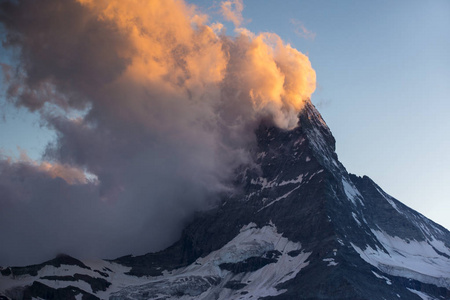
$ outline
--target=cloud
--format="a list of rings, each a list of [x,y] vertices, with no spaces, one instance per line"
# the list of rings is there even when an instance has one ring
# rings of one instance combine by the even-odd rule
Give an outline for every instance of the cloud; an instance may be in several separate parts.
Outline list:
[[[23,264],[41,261],[61,251],[81,257],[91,256],[111,258],[131,253],[138,254],[161,249],[175,240],[194,211],[209,207],[217,201],[220,193],[229,192],[235,168],[251,161],[249,150],[255,141],[254,130],[263,118],[282,128],[289,129],[297,125],[298,113],[315,89],[315,74],[307,57],[272,33],[255,34],[243,29],[237,37],[231,37],[216,33],[222,28],[218,23],[207,24],[209,18],[185,2],[172,0],[133,1],[129,0],[92,1],[22,0],[1,3],[0,20],[6,31],[5,46],[17,50],[19,59],[7,77],[8,98],[16,105],[39,113],[43,122],[56,133],[56,139],[47,146],[44,156],[45,163],[37,163],[24,159],[17,161],[1,159],[0,186],[3,195],[0,222],[0,240],[9,246],[0,251],[0,264]],[[45,247],[34,249],[40,239],[45,240]],[[86,173],[96,177],[95,182],[87,179]]]
[[[120,253],[151,251],[156,249],[149,240],[158,239],[158,245],[168,245],[177,234],[187,211],[182,207],[169,202],[155,203],[143,198],[135,198],[114,204],[99,201],[98,187],[95,183],[77,184],[70,184],[58,177],[52,177],[50,173],[25,162],[13,163],[3,159],[0,163],[0,186],[1,200],[0,221],[2,246],[0,250],[1,264],[28,264],[41,262],[62,252],[69,253],[81,258],[98,257],[115,257]],[[159,216],[160,208],[171,212],[172,222],[164,224],[164,218],[169,215]],[[161,197],[164,193],[155,189],[152,195]]]
[[[52,178],[59,178],[63,179],[66,183],[71,184],[84,184],[88,183],[88,179],[84,171],[72,166],[65,164],[54,163],[43,161],[45,162],[39,162],[41,163],[31,160],[23,150],[20,156],[19,164],[22,163],[33,166],[34,170],[35,168],[37,172],[45,173],[45,176]],[[12,161],[11,157],[6,159],[10,162]]]
[[[294,19],[291,19],[290,21],[294,26],[294,31],[296,34],[298,36],[302,38],[313,40],[315,39],[316,35],[316,33],[312,32],[306,28],[302,22],[298,20]]]
[[[226,21],[231,21],[234,25],[236,27],[240,27],[241,23],[242,25],[243,19],[242,12],[244,7],[243,2],[242,0],[231,0],[227,1],[222,1],[221,4],[221,12]]]

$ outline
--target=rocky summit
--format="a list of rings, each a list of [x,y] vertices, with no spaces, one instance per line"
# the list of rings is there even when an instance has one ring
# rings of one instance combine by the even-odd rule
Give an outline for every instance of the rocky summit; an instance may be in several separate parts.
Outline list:
[[[387,194],[370,178],[350,175],[339,161],[335,152],[335,141],[330,130],[314,106],[308,101],[299,116],[299,126],[288,132],[263,123],[255,132],[257,143],[252,151],[253,163],[236,170],[234,194],[224,196],[220,205],[211,210],[198,213],[177,242],[165,250],[140,256],[127,256],[112,260],[80,261],[69,256],[62,255],[42,264],[25,267],[2,267],[0,281],[0,299],[329,299],[450,299],[450,232]]]

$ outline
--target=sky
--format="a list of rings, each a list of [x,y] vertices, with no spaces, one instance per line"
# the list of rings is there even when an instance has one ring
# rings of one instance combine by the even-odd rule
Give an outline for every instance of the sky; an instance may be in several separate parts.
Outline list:
[[[41,1],[38,8],[34,1],[24,0],[16,8],[3,3],[0,8],[2,81],[0,133],[0,188],[3,192],[0,225],[13,228],[0,236],[10,247],[0,251],[0,265],[38,263],[68,249],[77,257],[100,255],[111,258],[130,253],[139,254],[160,249],[171,244],[194,211],[214,204],[216,194],[229,190],[228,181],[235,166],[250,161],[244,149],[252,143],[252,130],[261,118],[271,118],[277,126],[288,129],[293,127],[303,99],[310,98],[319,110],[335,136],[338,156],[349,172],[370,177],[389,194],[445,227],[450,229],[450,141],[447,137],[450,130],[450,3],[446,1],[282,1],[201,1],[145,1],[133,6],[127,1],[113,1],[109,10],[104,1]],[[31,255],[24,246],[24,240],[46,245]],[[287,87],[280,86],[281,77],[293,83]],[[142,239],[143,235],[152,236],[151,240]]]

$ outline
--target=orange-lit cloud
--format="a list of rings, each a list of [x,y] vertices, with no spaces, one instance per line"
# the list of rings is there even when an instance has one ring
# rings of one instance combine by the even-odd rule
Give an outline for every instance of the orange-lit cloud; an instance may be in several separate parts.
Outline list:
[[[221,12],[223,16],[227,21],[231,21],[234,25],[235,27],[239,27],[242,24],[243,20],[242,12],[244,8],[243,1],[241,0],[227,0],[229,1],[225,1],[221,2]]]
[[[315,74],[307,57],[289,45],[284,43],[278,35],[271,33],[265,33],[254,35],[244,31],[240,37],[236,40],[236,44],[244,51],[244,55],[240,56],[236,63],[236,69],[233,75],[239,78],[237,90],[243,90],[252,104],[255,112],[259,114],[266,114],[272,117],[276,125],[282,128],[289,129],[297,126],[297,114],[303,107],[305,102],[315,90]]]
[[[46,173],[49,177],[54,178],[61,178],[69,184],[84,184],[88,183],[85,172],[79,168],[64,164],[45,162],[38,162],[33,160],[28,156],[24,150],[20,150],[20,155],[19,160],[15,160],[11,158],[6,158],[9,163],[19,162],[20,163],[26,163],[34,167],[38,171]]]
[[[210,102],[205,105],[214,105],[223,89],[223,84],[229,76],[242,78],[235,86],[227,86],[241,93],[240,101],[247,101],[253,106],[253,112],[248,116],[250,120],[260,115],[271,115],[278,126],[284,128],[296,127],[296,116],[301,109],[305,100],[310,98],[315,89],[315,73],[307,57],[281,40],[276,34],[270,33],[254,34],[242,28],[237,39],[227,38],[216,35],[218,24],[209,25],[202,23],[208,19],[197,12],[195,8],[180,1],[137,1],[123,0],[110,1],[79,0],[82,4],[88,6],[100,19],[114,23],[118,31],[128,39],[127,46],[117,50],[120,56],[131,63],[118,81],[121,85],[130,82],[144,86],[156,86],[165,93],[176,95],[181,99],[186,99],[186,93],[195,101]],[[242,1],[222,1],[222,11],[226,19],[234,22],[237,27],[241,24],[243,6]]]
[[[53,179],[58,177],[64,179],[67,183],[72,184],[82,184],[87,183],[86,177],[83,171],[77,168],[72,167],[67,165],[53,164],[48,162],[44,162],[39,165],[39,169],[44,171],[48,173]]]

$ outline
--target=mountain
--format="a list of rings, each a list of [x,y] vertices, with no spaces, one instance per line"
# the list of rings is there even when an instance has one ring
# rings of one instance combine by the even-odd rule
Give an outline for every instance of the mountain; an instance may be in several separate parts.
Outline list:
[[[335,141],[328,127],[314,106],[309,101],[299,116],[299,127],[289,131],[262,124],[256,131],[257,144],[253,150],[254,163],[236,171],[235,193],[225,196],[219,206],[209,211],[198,213],[190,224],[185,228],[179,241],[163,251],[139,256],[127,256],[112,260],[82,261],[63,255],[39,265],[1,269],[0,290],[4,298],[79,299],[335,299],[450,299],[450,232],[387,194],[370,178],[350,175],[339,161],[335,152]]]

